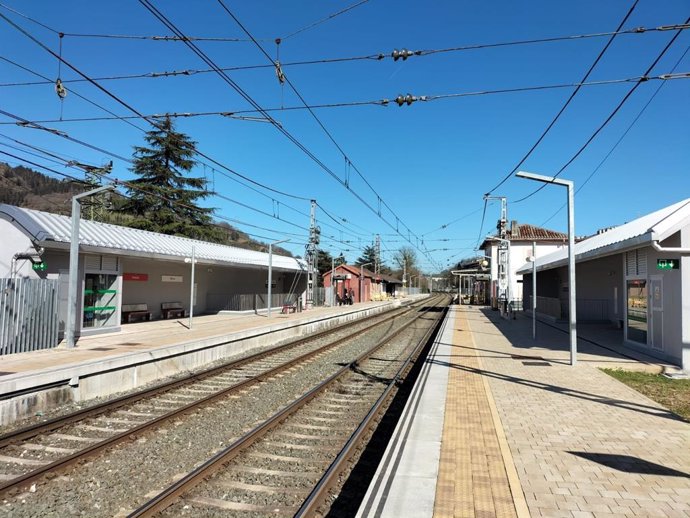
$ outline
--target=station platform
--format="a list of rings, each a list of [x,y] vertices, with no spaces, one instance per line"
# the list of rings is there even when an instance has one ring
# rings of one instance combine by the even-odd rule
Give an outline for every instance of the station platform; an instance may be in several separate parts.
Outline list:
[[[456,305],[451,308],[359,510],[357,517],[571,517],[690,516],[690,424],[601,371],[604,367],[657,372],[674,370],[673,366],[618,346],[620,335],[605,326],[579,325],[578,364],[569,366],[569,334],[551,325],[538,324],[536,341],[532,338],[532,318],[520,314],[516,320],[506,320],[488,308]]]
[[[330,307],[318,307],[302,312],[282,314],[279,307],[268,319],[267,314],[223,314],[193,316],[191,329],[187,318],[123,324],[120,331],[80,337],[75,348],[66,348],[63,342],[58,348],[0,356],[0,426],[31,416],[41,417],[54,408],[64,404],[75,403],[99,397],[110,397],[119,392],[140,388],[149,383],[156,383],[162,378],[203,367],[215,361],[234,357],[260,347],[273,345],[282,340],[292,339],[410,302],[418,297],[411,297],[382,302],[368,302],[351,305]]]

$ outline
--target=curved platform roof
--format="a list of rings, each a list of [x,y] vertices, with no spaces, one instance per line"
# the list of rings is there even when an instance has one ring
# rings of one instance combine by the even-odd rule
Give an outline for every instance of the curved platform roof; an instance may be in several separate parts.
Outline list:
[[[205,242],[183,237],[166,235],[153,232],[81,219],[79,235],[80,251],[167,260],[190,257],[193,245],[196,259],[200,262],[206,263],[268,267],[268,254],[229,246]],[[70,217],[0,203],[0,217],[10,222],[27,235],[36,245],[49,249],[68,249],[70,244],[71,224]],[[273,254],[272,267],[278,269],[299,271],[307,269],[305,262],[294,258]]]
[[[662,241],[670,237],[686,225],[690,225],[690,198],[688,198],[624,224],[610,229],[600,234],[594,235],[575,244],[575,256],[576,262],[614,254],[644,246],[649,246],[655,241]],[[568,250],[567,246],[537,259],[536,264],[538,271],[559,267],[567,264]],[[527,263],[517,270],[518,274],[530,273],[532,269],[532,263]]]

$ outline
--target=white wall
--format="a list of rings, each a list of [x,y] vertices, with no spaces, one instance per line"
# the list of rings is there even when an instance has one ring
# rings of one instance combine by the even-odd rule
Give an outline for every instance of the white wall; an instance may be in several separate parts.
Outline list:
[[[521,280],[523,276],[516,273],[528,260],[532,253],[532,242],[520,241],[511,241],[509,265],[510,277],[510,295],[511,299],[523,299],[523,292]],[[498,280],[498,243],[492,242],[488,253],[485,248],[485,254],[491,256],[491,277],[492,281]],[[563,247],[563,244],[541,243],[537,241],[536,252],[536,257],[547,255]]]

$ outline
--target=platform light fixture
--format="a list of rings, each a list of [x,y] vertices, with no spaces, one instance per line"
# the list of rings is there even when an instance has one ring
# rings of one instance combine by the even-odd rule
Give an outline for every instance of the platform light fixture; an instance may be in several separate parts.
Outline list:
[[[290,241],[290,239],[284,239],[269,243],[268,248],[269,248],[268,269],[268,275],[267,298],[267,318],[271,318],[271,308],[272,286],[272,246]]]
[[[68,290],[67,311],[65,327],[65,337],[68,348],[74,348],[76,344],[76,324],[77,302],[79,263],[79,239],[80,213],[81,207],[80,200],[107,190],[114,190],[114,185],[107,185],[90,190],[72,197],[71,230],[69,258]]]
[[[570,363],[572,366],[576,365],[577,359],[577,340],[576,317],[576,281],[574,241],[574,183],[569,180],[536,174],[523,171],[518,171],[515,176],[549,184],[554,184],[566,187],[567,191],[568,225],[568,264],[569,318],[570,356]]]

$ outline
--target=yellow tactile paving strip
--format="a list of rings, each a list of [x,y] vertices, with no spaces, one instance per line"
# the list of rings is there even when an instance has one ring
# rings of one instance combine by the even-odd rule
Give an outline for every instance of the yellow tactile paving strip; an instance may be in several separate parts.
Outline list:
[[[515,471],[490,394],[482,376],[476,372],[481,369],[480,359],[474,352],[474,343],[464,311],[455,308],[456,313],[453,343],[452,351],[448,363],[450,367],[444,427],[434,513],[434,517],[512,517],[525,516],[524,498],[515,476],[509,477]],[[516,503],[512,491],[516,492]],[[502,448],[501,437],[504,443]]]

